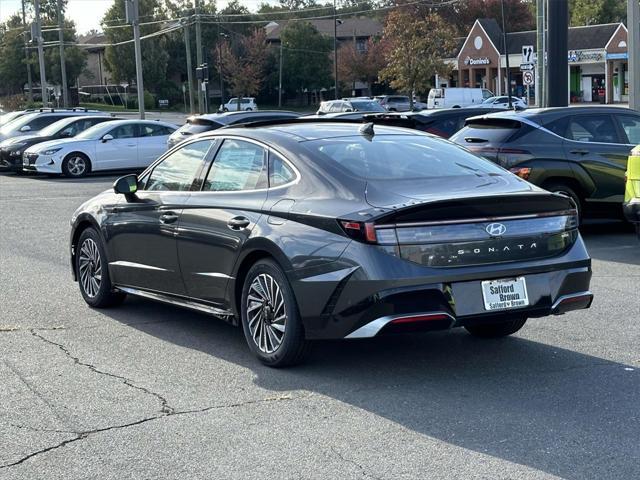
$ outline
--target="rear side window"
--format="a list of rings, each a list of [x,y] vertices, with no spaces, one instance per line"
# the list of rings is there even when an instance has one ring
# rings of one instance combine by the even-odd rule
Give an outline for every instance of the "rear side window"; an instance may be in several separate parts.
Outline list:
[[[214,191],[234,191],[251,190],[267,187],[267,174],[265,149],[253,143],[234,139],[226,139],[219,150],[207,176],[203,190]]]
[[[487,160],[478,157],[446,141],[431,137],[418,135],[377,135],[372,138],[359,136],[314,140],[300,143],[319,155],[326,161],[333,162],[352,176],[370,180],[396,180],[459,176],[503,175],[504,171]]]
[[[619,139],[613,119],[608,115],[597,114],[593,115],[577,115],[570,117],[566,137],[571,140],[586,142],[619,143]]]
[[[289,183],[295,179],[295,173],[279,155],[270,152],[269,157],[269,185],[271,188],[280,186]]]
[[[617,117],[625,134],[627,138],[625,143],[637,145],[640,144],[640,116],[622,115]]]
[[[448,138],[456,132],[459,128],[459,119],[456,117],[451,117],[447,118],[444,118],[436,121],[427,128],[426,131],[438,135],[442,137]]]
[[[162,125],[140,125],[141,133],[140,137],[149,137],[169,135],[172,133],[172,130]]]
[[[500,144],[505,142],[521,128],[521,122],[505,119],[484,119],[476,121],[470,121],[466,127],[452,136],[451,140],[457,143],[465,145],[476,144]]]

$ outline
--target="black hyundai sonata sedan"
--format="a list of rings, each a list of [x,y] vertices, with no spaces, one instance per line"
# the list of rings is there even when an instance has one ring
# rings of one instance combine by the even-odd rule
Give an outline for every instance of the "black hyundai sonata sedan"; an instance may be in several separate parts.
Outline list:
[[[577,228],[575,204],[565,196],[549,193],[448,141],[412,130],[374,125],[284,121],[280,124],[218,130],[194,137],[166,153],[139,176],[129,175],[116,180],[114,187],[85,203],[73,214],[70,251],[73,274],[87,303],[95,308],[115,305],[131,294],[202,311],[241,326],[251,350],[267,365],[282,366],[300,362],[311,339],[374,337],[382,334],[462,327],[478,337],[502,337],[518,331],[528,319],[590,307],[591,262]]]

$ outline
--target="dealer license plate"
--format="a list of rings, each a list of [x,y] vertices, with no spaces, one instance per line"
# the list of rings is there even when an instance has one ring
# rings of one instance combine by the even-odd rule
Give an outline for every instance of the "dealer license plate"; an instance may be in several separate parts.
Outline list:
[[[485,281],[481,282],[485,310],[489,311],[511,309],[524,307],[529,305],[529,301],[527,293],[526,282],[524,276],[512,279],[504,279]]]

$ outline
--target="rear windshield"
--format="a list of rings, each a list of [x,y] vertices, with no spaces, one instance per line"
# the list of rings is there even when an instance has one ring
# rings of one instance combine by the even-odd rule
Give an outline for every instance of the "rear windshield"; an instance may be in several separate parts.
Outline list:
[[[380,112],[387,112],[378,102],[372,100],[368,101],[364,100],[365,101],[352,101],[350,102],[353,108],[357,111]]]
[[[216,129],[222,126],[216,122],[210,120],[197,118],[189,121],[179,129],[181,133],[182,132],[188,134],[196,134]]]
[[[450,140],[463,145],[476,144],[499,144],[507,141],[521,127],[521,123],[517,121],[502,119],[485,119],[478,121],[472,121],[468,122],[466,127],[453,135]]]
[[[307,148],[320,154],[327,161],[333,162],[353,176],[370,180],[391,180],[429,178],[437,177],[503,175],[504,171],[490,162],[446,141],[426,136],[416,135],[375,135],[374,137],[356,136],[325,139],[302,142]]]

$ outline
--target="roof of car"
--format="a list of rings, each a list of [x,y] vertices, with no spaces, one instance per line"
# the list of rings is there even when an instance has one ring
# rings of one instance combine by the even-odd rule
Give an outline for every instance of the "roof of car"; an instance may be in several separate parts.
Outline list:
[[[280,110],[259,110],[255,111],[238,111],[197,115],[193,115],[188,117],[187,121],[192,121],[198,119],[202,119],[216,122],[225,125],[230,123],[239,117],[244,118],[244,117],[278,115],[296,117],[301,115],[297,112]]]
[[[570,107],[559,107],[531,108],[519,111],[509,110],[498,111],[494,113],[490,113],[482,116],[489,118],[504,118],[517,119],[523,117],[535,121],[547,121],[570,114],[586,114],[630,112],[639,113],[633,110],[620,106],[572,106]]]
[[[209,133],[216,135],[236,133],[242,135],[246,135],[257,138],[264,136],[283,135],[300,141],[315,140],[329,138],[363,135],[361,132],[362,123],[311,121],[298,122],[269,124],[263,124],[258,128],[236,128],[234,127],[222,130],[217,130]],[[374,125],[374,130],[375,134],[382,135],[423,135],[423,133],[415,130],[378,125]]]

